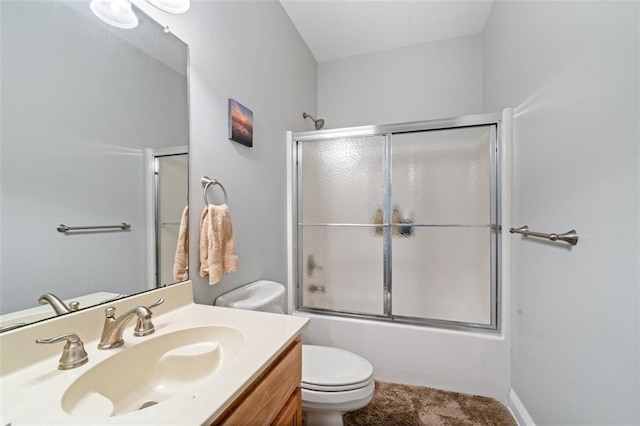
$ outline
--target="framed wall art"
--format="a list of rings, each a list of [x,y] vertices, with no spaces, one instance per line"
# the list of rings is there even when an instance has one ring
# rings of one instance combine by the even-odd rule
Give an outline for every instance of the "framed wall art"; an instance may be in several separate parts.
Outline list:
[[[229,139],[249,147],[253,147],[253,112],[235,100],[230,97],[228,107],[229,111],[228,112]]]

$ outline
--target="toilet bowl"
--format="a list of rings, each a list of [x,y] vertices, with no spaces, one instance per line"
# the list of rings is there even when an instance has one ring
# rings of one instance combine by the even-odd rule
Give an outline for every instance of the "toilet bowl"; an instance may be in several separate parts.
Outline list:
[[[303,365],[302,372],[302,406],[307,426],[334,425],[342,425],[342,413],[357,410],[367,405],[373,397],[374,386],[372,365],[365,359],[353,353],[340,349],[331,347],[310,345],[303,345],[302,352]]]
[[[365,359],[349,351],[326,346],[302,345],[302,376],[301,387],[303,415],[307,426],[339,426],[343,425],[342,414],[362,408],[370,402],[373,396],[374,389],[373,366]],[[215,306],[221,306],[277,313],[284,313],[284,299],[285,289],[283,285],[272,281],[260,280],[244,286],[218,297],[215,301]]]

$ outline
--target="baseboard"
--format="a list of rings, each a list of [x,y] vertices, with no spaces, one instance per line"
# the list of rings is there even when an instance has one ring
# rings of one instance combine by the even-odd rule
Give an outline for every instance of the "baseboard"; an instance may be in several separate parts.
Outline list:
[[[508,408],[511,413],[519,426],[534,426],[536,425],[523,404],[517,396],[514,390],[511,388],[509,391],[508,404]]]

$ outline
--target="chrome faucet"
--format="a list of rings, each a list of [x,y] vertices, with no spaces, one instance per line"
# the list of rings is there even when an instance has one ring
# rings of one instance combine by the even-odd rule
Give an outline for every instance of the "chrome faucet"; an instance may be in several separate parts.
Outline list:
[[[163,303],[165,299],[161,299],[149,307],[141,306],[133,308],[116,318],[115,313],[117,308],[113,307],[109,307],[105,309],[105,318],[104,325],[98,349],[103,350],[116,348],[124,345],[123,332],[127,324],[133,317],[137,317],[137,322],[134,331],[134,336],[140,337],[149,335],[155,332],[155,327],[151,320],[153,314],[150,309]]]
[[[63,353],[59,361],[58,369],[65,370],[76,368],[88,362],[88,356],[84,348],[84,344],[77,334],[73,333],[68,333],[48,339],[37,339],[35,342],[39,344],[47,344],[56,343],[64,340],[66,343],[63,350]]]
[[[68,307],[62,300],[61,301],[58,297],[51,293],[48,293],[41,295],[37,302],[41,305],[50,304],[58,316],[59,315],[65,314],[79,309],[79,302],[71,302]]]

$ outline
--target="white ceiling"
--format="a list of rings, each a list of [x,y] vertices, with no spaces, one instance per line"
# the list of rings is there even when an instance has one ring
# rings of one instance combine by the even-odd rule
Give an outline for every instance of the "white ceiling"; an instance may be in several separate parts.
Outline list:
[[[453,0],[436,1],[426,0],[279,0],[318,62],[322,62],[401,47],[408,46],[477,33],[483,30],[494,0],[469,0],[465,1]]]

